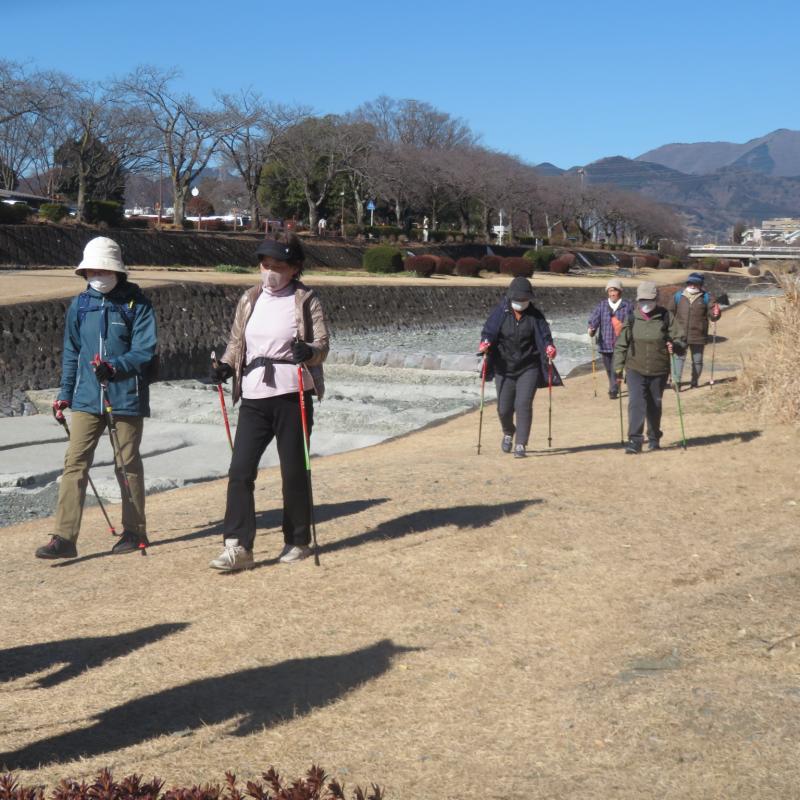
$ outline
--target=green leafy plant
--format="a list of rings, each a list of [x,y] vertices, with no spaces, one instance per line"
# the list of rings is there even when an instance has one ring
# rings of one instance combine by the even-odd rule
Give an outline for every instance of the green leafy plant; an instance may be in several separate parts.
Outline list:
[[[393,273],[402,271],[404,267],[401,251],[398,248],[386,245],[380,245],[369,249],[364,253],[362,263],[365,270],[371,273]]]
[[[31,214],[32,210],[29,206],[23,203],[17,203],[12,205],[7,203],[0,202],[0,224],[19,224],[25,221],[27,217]]]
[[[247,274],[256,272],[256,268],[248,267],[240,265],[226,264],[219,264],[213,270],[217,272],[226,273]]]
[[[116,227],[122,223],[123,217],[123,210],[121,204],[113,201],[101,200],[87,200],[84,206],[84,219],[86,223],[93,224],[104,223],[109,226]]]
[[[43,203],[39,209],[39,215],[48,220],[54,222],[58,222],[69,214],[69,210],[67,206],[59,203]]]
[[[531,249],[526,251],[522,257],[530,261],[533,265],[534,271],[544,271],[548,270],[550,262],[554,260],[556,256],[555,251],[551,248],[547,247],[543,247],[537,250]]]

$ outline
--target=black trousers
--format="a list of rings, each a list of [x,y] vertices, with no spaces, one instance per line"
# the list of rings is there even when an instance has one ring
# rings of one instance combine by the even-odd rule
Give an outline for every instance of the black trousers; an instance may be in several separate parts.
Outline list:
[[[652,444],[658,443],[662,435],[660,425],[662,414],[662,397],[667,381],[667,374],[647,376],[632,370],[627,370],[626,377],[629,394],[628,414],[629,422],[629,440],[640,445],[643,441],[643,435],[646,419],[647,425],[648,440]]]
[[[282,479],[283,509],[282,529],[285,543],[291,545],[308,545],[310,541],[310,504],[303,443],[303,434],[298,392],[267,398],[242,400],[229,472],[223,539],[239,539],[239,544],[252,550],[256,531],[254,490],[259,461],[272,439],[276,438]],[[309,437],[313,423],[313,406],[311,392],[305,392],[305,402]]]

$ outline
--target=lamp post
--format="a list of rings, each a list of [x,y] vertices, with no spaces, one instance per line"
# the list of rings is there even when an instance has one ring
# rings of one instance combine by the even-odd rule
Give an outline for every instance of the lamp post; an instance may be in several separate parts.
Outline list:
[[[345,193],[343,189],[340,193],[341,201],[341,220],[340,224],[341,230],[341,237],[343,240],[345,236],[344,217],[344,203]]]
[[[197,230],[200,231],[201,227],[201,211],[198,206],[198,217]],[[196,186],[191,189],[192,196],[196,198],[199,194],[199,190]]]
[[[159,174],[159,196],[158,219],[158,228],[161,229],[162,225],[163,194],[163,152],[159,152],[159,165],[160,169]]]

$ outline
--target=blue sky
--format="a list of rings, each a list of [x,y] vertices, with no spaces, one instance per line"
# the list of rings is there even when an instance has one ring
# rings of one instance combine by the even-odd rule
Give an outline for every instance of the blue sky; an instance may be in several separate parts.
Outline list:
[[[466,121],[490,148],[513,153],[533,163],[550,161],[564,168],[612,155],[634,156],[665,143],[715,140],[744,141],[781,127],[800,129],[795,86],[800,64],[796,39],[800,21],[800,3],[781,0],[760,3],[710,0],[674,0],[668,3],[622,1],[546,3],[513,1],[502,3],[445,0],[422,2],[293,2],[141,0],[38,0],[32,3],[4,2],[0,17],[4,33],[0,57],[62,70],[78,78],[98,80],[126,73],[141,62],[182,69],[185,89],[210,104],[215,89],[228,92],[251,86],[275,101],[307,104],[320,113],[341,113],[380,95],[424,100]]]

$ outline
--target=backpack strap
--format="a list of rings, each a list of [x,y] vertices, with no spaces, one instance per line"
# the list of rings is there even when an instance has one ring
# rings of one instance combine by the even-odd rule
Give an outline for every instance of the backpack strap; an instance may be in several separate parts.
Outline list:
[[[134,298],[130,299],[127,303],[121,304],[111,301],[107,301],[105,305],[98,303],[96,298],[89,291],[84,291],[79,295],[77,312],[78,326],[80,327],[84,319],[89,312],[99,311],[110,308],[116,311],[123,319],[130,332],[132,331],[136,313],[136,302]]]

